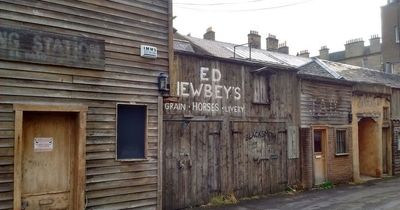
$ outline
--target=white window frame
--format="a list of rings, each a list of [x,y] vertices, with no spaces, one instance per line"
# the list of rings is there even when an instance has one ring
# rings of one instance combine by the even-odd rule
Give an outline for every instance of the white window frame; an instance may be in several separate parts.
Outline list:
[[[335,154],[339,155],[344,154],[348,154],[347,136],[347,130],[345,129],[338,129],[334,132],[336,132],[335,135],[336,139],[335,137]],[[342,142],[345,144],[341,146],[344,146],[344,151],[342,151],[338,152],[338,134],[339,132],[343,132],[344,134],[344,140],[343,138],[344,142]]]

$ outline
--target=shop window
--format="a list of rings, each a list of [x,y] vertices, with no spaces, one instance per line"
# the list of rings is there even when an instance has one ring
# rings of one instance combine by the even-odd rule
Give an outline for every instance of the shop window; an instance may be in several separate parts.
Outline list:
[[[254,74],[253,81],[254,88],[253,89],[253,103],[262,104],[269,104],[269,86],[268,84],[269,80],[267,76]]]
[[[342,154],[347,153],[346,136],[346,130],[336,130],[336,154]]]
[[[125,160],[146,159],[146,153],[147,143],[146,139],[147,115],[147,107],[144,105],[118,104],[117,107],[117,115],[116,122],[117,120],[116,153],[116,160]]]

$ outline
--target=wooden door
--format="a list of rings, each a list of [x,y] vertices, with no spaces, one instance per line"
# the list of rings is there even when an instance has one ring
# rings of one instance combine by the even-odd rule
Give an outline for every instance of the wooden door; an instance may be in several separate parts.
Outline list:
[[[221,182],[220,177],[221,169],[220,160],[221,156],[220,137],[221,123],[209,121],[200,122],[190,121],[164,121],[164,170],[163,179],[164,209],[182,209],[188,207],[206,203],[214,196],[221,193]]]
[[[72,174],[74,149],[77,126],[75,125],[76,121],[73,113],[47,112],[25,112],[23,119],[22,164],[21,201],[22,201],[21,208],[27,210],[50,210],[55,209],[59,210],[66,209],[73,209],[69,206],[72,193],[71,194]]]
[[[320,129],[315,129],[313,132],[313,145],[314,150],[313,154],[314,176],[314,185],[319,185],[326,181],[326,139],[327,135],[326,134],[326,130]]]

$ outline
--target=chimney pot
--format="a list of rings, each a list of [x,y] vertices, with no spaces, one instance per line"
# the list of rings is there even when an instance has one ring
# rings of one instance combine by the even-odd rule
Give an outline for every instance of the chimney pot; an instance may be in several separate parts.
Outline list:
[[[357,39],[352,39],[347,41],[345,45],[345,57],[347,58],[361,56],[364,54],[364,42],[362,38],[355,38]]]
[[[250,30],[250,33],[248,35],[248,39],[249,47],[259,49],[261,48],[261,37],[258,33],[258,32],[254,30]]]
[[[210,28],[207,28],[206,32],[203,36],[203,39],[215,41],[215,33],[212,29],[212,27],[208,27]]]
[[[282,43],[278,43],[278,47],[277,51],[284,54],[289,54],[289,47],[287,45],[286,41]]]
[[[276,37],[275,35],[269,34],[268,33],[268,37],[266,39],[266,45],[267,45],[266,47],[268,51],[277,51],[278,49],[279,41]]]
[[[369,41],[370,41],[370,53],[376,53],[381,52],[381,43],[380,38],[378,34],[374,34],[376,35],[372,35]]]
[[[300,51],[298,54],[297,52],[297,56],[302,57],[309,58],[309,56],[310,54],[308,50],[304,50]]]
[[[322,46],[320,50],[319,51],[319,57],[320,59],[329,60],[330,56],[329,55],[329,48],[326,46]]]

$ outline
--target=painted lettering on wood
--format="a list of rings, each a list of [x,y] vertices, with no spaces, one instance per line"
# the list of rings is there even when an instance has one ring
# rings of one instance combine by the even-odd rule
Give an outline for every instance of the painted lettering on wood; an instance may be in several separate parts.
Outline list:
[[[17,29],[12,28],[0,27],[0,59],[7,60],[36,63],[56,65],[94,69],[104,69],[105,59],[104,52],[105,46],[103,40],[90,39],[82,37],[62,35],[58,34],[40,31]]]
[[[195,82],[183,81],[178,81],[176,85],[176,95],[183,99],[182,102],[176,103],[165,103],[164,106],[165,111],[170,112],[170,111],[188,113],[195,112],[205,114],[217,113],[221,114],[238,113],[244,113],[245,109],[245,105],[240,105],[242,96],[243,94],[241,88],[236,86],[222,84],[222,75],[220,69],[211,69],[207,67],[201,67],[199,71],[199,79],[200,83],[196,84]],[[222,101],[228,101],[230,100],[237,104],[223,104]]]

